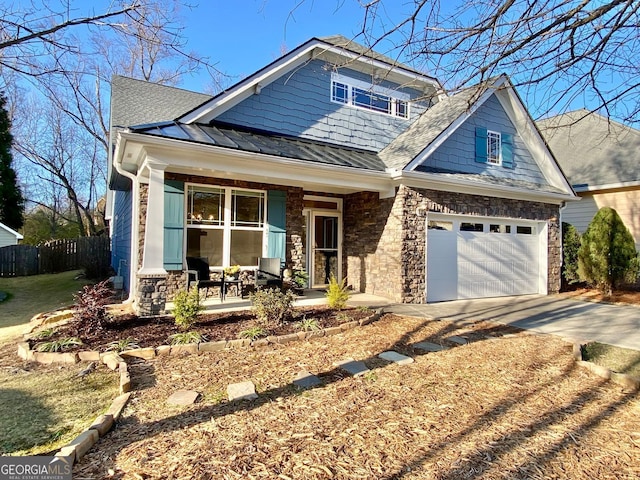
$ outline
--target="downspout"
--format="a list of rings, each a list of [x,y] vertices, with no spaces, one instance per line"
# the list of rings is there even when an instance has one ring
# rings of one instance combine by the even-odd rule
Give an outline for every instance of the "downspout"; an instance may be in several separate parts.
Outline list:
[[[131,249],[129,263],[129,275],[130,281],[128,298],[122,303],[127,304],[133,304],[135,300],[134,292],[137,292],[137,277],[136,272],[138,263],[139,227],[139,185],[137,176],[123,169],[121,165],[117,160],[118,156],[114,154],[113,159],[113,164],[117,172],[123,176],[131,180],[133,192],[131,201],[132,203],[132,228]],[[116,144],[116,152],[120,151],[120,135],[118,132],[118,138]]]

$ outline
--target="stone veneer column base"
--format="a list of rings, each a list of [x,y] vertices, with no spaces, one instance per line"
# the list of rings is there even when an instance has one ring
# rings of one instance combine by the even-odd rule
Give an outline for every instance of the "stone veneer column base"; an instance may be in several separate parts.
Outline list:
[[[164,315],[165,311],[167,287],[167,275],[152,275],[138,274],[138,289],[136,293],[135,306],[136,313],[140,316]]]

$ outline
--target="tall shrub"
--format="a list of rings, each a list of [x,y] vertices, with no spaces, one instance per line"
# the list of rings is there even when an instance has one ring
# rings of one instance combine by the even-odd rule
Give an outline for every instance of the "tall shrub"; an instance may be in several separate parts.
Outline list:
[[[562,274],[563,284],[568,285],[577,283],[581,280],[578,274],[578,253],[581,243],[580,235],[575,227],[569,223],[563,222],[562,225],[562,235],[563,257]]]
[[[599,289],[604,293],[611,295],[613,288],[624,282],[634,282],[638,275],[638,259],[633,238],[616,211],[609,207],[603,207],[596,214],[582,237],[581,246],[578,252],[578,271],[580,278]]]

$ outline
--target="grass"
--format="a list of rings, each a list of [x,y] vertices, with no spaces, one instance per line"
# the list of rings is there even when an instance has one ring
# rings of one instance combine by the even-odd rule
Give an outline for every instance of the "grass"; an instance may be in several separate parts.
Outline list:
[[[583,351],[583,359],[605,367],[615,372],[628,374],[640,379],[640,351],[613,346],[611,345],[596,342],[586,345]]]
[[[118,376],[104,367],[99,368],[83,378],[78,377],[77,373],[83,366],[66,366],[61,368],[57,366],[30,365],[27,369],[6,367],[0,370],[0,411],[7,413],[0,424],[0,455],[32,455],[47,454],[58,449],[67,443],[89,426],[96,417],[108,409],[111,402],[118,394]]]
[[[88,282],[84,280],[76,280],[75,278],[81,271],[72,271],[56,274],[48,274],[24,277],[0,278],[0,291],[10,293],[10,298],[0,304],[0,340],[10,334],[19,334],[23,330],[14,328],[9,329],[6,327],[14,327],[26,324],[35,315],[39,313],[52,310],[72,304],[74,295]]]

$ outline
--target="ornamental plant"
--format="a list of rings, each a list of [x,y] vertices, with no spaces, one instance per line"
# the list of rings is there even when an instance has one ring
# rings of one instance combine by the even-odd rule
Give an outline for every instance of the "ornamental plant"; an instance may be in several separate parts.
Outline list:
[[[578,272],[578,253],[581,243],[581,239],[580,235],[575,227],[569,223],[563,222],[562,225],[562,238],[563,254],[562,277],[563,280],[566,285],[574,284],[580,282],[580,278]]]
[[[173,312],[175,320],[175,323],[181,330],[186,331],[190,329],[196,321],[198,313],[203,309],[201,304],[197,286],[193,286],[189,291],[183,290],[179,291],[174,298],[174,307]]]
[[[295,294],[290,290],[285,293],[279,290],[266,288],[268,289],[260,289],[250,295],[250,299],[252,303],[252,309],[260,326],[267,330],[271,330],[283,324],[291,317],[293,303],[295,299]]]
[[[633,237],[615,210],[609,207],[603,207],[597,213],[583,235],[581,245],[578,251],[578,274],[582,280],[597,288],[607,295],[611,295],[612,290],[624,282],[636,282],[638,275],[638,258]]]
[[[325,295],[330,308],[340,310],[344,308],[348,301],[350,294],[346,285],[346,279],[339,283],[332,273]]]

